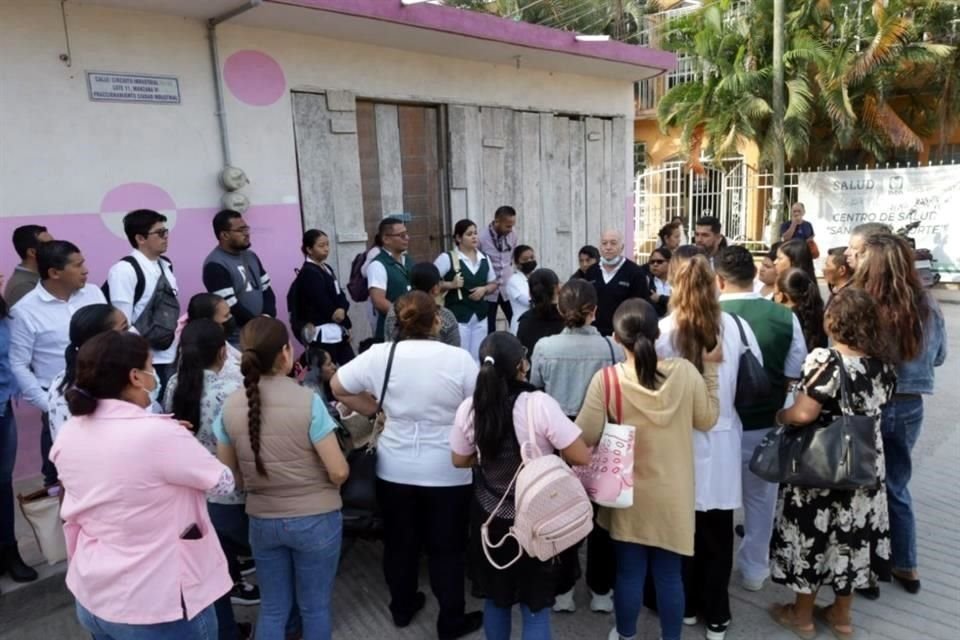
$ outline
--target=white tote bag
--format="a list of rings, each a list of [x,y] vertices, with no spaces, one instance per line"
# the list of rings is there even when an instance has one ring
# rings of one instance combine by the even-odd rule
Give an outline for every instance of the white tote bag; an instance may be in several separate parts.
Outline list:
[[[66,545],[62,522],[60,516],[60,496],[48,496],[45,488],[36,492],[26,495],[18,495],[17,499],[22,513],[31,527],[35,538],[42,553],[49,565],[54,565],[67,559]]]
[[[608,420],[600,440],[595,448],[589,465],[573,467],[591,500],[598,505],[613,508],[626,508],[633,505],[634,493],[633,478],[634,462],[635,428],[629,425],[622,424],[622,393],[615,367],[608,367],[603,370],[603,380],[605,407],[610,407],[611,390],[615,399],[615,423]]]

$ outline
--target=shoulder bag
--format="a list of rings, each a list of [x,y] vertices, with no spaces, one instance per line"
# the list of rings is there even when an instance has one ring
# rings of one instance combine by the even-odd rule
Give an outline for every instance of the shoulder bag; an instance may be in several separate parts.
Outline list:
[[[615,422],[608,418],[601,437],[593,452],[590,464],[573,468],[580,479],[590,499],[598,505],[613,508],[627,508],[633,506],[634,494],[634,466],[635,426],[622,424],[622,390],[615,366],[602,369],[605,407],[610,407],[611,391],[615,402]]]
[[[772,386],[768,373],[750,348],[741,320],[737,315],[731,314],[738,328],[742,345],[744,349],[739,358],[736,391],[734,402],[735,407],[738,411],[754,406],[758,401],[771,394]]]
[[[802,487],[847,490],[876,485],[877,477],[876,425],[873,417],[853,414],[848,393],[848,375],[841,356],[833,351],[838,361],[841,415],[827,425],[812,425],[801,427],[779,426],[768,434],[754,451],[749,466],[751,472],[769,482],[782,483]]]
[[[376,447],[378,439],[384,428],[385,418],[383,411],[383,404],[389,381],[398,341],[391,342],[383,384],[379,398],[373,431],[369,442],[364,446],[348,452],[346,456],[350,471],[348,479],[341,487],[343,525],[345,533],[359,536],[376,534],[382,527],[376,493],[377,469]]]

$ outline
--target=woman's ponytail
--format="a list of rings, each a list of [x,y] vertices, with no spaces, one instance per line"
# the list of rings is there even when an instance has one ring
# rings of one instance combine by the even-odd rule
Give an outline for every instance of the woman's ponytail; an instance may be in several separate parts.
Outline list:
[[[613,317],[614,331],[618,341],[634,355],[637,378],[641,385],[648,389],[655,389],[663,377],[657,367],[658,360],[654,343],[659,336],[658,316],[652,305],[644,299],[628,299],[619,306]]]

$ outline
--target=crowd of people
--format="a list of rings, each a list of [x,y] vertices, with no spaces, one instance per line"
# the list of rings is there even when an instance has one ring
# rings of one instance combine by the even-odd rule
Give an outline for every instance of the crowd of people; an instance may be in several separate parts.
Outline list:
[[[438,604],[437,637],[448,640],[482,629],[490,640],[510,638],[512,608],[519,607],[526,640],[551,638],[551,615],[576,612],[575,585],[584,574],[592,612],[615,614],[610,640],[633,640],[643,606],[658,613],[663,640],[679,640],[683,626],[702,623],[707,640],[724,640],[733,623],[728,589],[736,566],[741,588],[759,592],[767,580],[788,586],[797,597],[770,610],[773,620],[802,638],[813,638],[817,618],[839,638],[852,638],[851,596],[880,597],[879,582],[895,580],[911,594],[920,590],[910,482],[911,453],[923,423],[923,402],[947,353],[943,315],[918,280],[911,247],[881,224],[856,226],[847,245],[826,252],[823,274],[832,295],[825,304],[814,272],[815,236],[798,203],[758,270],[753,253],[724,239],[718,218],[696,219],[690,245],[681,219],[669,222],[643,265],[626,258],[622,234],[611,230],[578,252],[579,269],[566,281],[536,263],[536,248],[518,242],[515,209],[501,206],[486,228],[464,219],[453,226],[453,249],[426,263],[411,260],[407,228],[399,217],[381,220],[374,244],[358,258],[345,288],[329,263],[330,238],[315,228],[303,234],[304,264],[286,295],[290,323],[277,320],[277,301],[267,269],[251,249],[250,227],[239,212],[223,210],[212,219],[217,245],[202,264],[204,292],[182,302],[172,264],[166,257],[170,233],[162,213],[137,209],[123,219],[132,252],[112,266],[102,288],[89,283],[81,249],[33,224],[16,229],[12,242],[21,259],[0,300],[0,570],[20,582],[38,577],[21,559],[13,533],[12,469],[18,442],[12,405],[18,395],[42,412],[43,481],[50,495],[59,495],[69,558],[67,577],[81,625],[96,638],[331,638],[334,625],[331,604],[344,533],[342,488],[351,478],[351,425],[364,424],[376,452],[376,487],[389,611],[397,628],[408,627],[427,602],[418,582],[421,552],[426,555],[430,588]],[[512,540],[492,549],[484,542],[509,533],[517,515],[511,482],[528,448],[586,466],[610,421],[635,427],[632,506],[594,508],[596,526],[583,542],[544,561],[527,554]],[[853,491],[767,483],[748,468],[755,449],[773,429],[820,427],[845,411],[874,419],[877,483]],[[745,351],[753,353],[771,382],[769,390],[746,406],[735,400]],[[260,604],[256,629],[235,622],[233,605]],[[368,316],[373,337],[358,342],[354,323]],[[485,608],[467,611],[466,581]],[[814,607],[819,591],[834,592],[830,607]],[[298,363],[296,340],[307,350]]]

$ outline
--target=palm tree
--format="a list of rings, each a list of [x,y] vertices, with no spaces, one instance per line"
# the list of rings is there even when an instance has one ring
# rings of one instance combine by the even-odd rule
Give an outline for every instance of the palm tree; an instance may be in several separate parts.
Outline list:
[[[775,138],[771,124],[771,44],[772,1],[755,0],[748,13],[734,0],[712,0],[696,13],[670,21],[661,32],[660,47],[694,58],[698,80],[671,88],[658,105],[658,119],[663,130],[679,126],[683,146],[696,166],[701,153],[717,162],[737,154],[738,144],[748,141],[758,144],[763,164],[768,163],[775,145],[783,145],[788,162],[795,167],[829,164],[850,148],[881,161],[898,149],[922,150],[923,138],[932,131],[939,113],[941,130],[957,121],[958,102],[948,99],[958,93],[956,48],[924,38],[925,30],[915,22],[917,0],[801,0],[793,3],[786,22],[785,75],[787,105],[782,139]],[[951,60],[953,75],[938,82],[939,93],[930,91],[927,80],[944,75]]]

